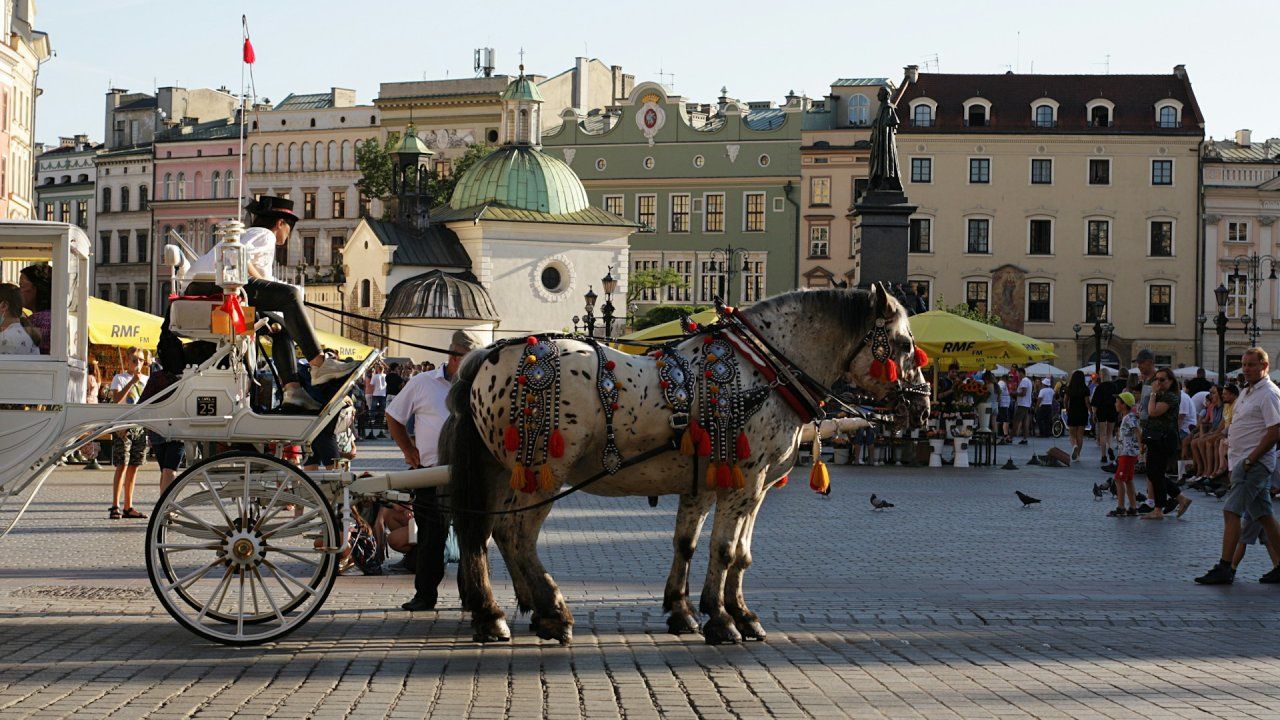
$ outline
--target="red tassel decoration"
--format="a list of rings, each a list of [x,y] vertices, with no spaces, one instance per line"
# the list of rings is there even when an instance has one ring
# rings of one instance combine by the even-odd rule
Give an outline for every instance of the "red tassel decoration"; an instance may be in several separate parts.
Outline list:
[[[520,440],[519,431],[514,424],[508,426],[505,432],[504,439],[504,447],[509,452],[514,452],[518,449]]]
[[[731,488],[733,484],[732,476],[730,466],[726,463],[720,463],[717,468],[717,484],[719,488]]]
[[[707,457],[711,455],[711,438],[708,431],[699,426],[695,426],[698,437],[696,441],[697,445],[697,455]]]
[[[914,359],[917,367],[922,369],[928,366],[930,360],[926,352],[921,347],[917,346],[914,351]]]
[[[745,432],[740,431],[736,443],[736,454],[738,459],[741,460],[748,458],[751,453],[749,442]]]
[[[885,371],[884,363],[877,359],[873,359],[869,371],[870,376],[875,379],[882,379],[884,375]]]
[[[886,380],[889,382],[897,382],[899,379],[899,370],[897,362],[891,358],[885,361],[886,375]]]
[[[524,468],[524,484],[522,490],[526,493],[532,493],[536,492],[538,488],[537,481],[537,473],[531,468]]]
[[[784,487],[788,484],[789,480],[789,475],[785,475],[775,483],[773,487],[776,489],[779,489]]]
[[[548,442],[548,452],[552,458],[559,458],[563,457],[565,450],[565,441],[560,431],[557,427],[552,432]]]

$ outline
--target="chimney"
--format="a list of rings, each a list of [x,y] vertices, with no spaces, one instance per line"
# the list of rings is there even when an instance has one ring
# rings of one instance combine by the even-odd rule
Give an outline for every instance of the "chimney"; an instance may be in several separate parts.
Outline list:
[[[575,60],[572,82],[572,90],[571,105],[580,112],[586,112],[589,108],[589,82],[588,78],[589,66],[589,58],[578,56]]]
[[[104,138],[108,149],[113,149],[119,145],[120,139],[115,136],[114,131],[114,113],[120,104],[122,96],[127,93],[127,90],[118,88],[112,88],[107,91],[106,95],[104,125]]]
[[[353,89],[331,87],[331,98],[334,107],[353,107],[356,103],[356,91]]]
[[[1238,146],[1244,148],[1251,147],[1251,129],[1240,129],[1235,132],[1235,141]]]
[[[918,81],[919,69],[919,65],[909,65],[904,67],[904,78],[906,83],[915,83]]]
[[[720,95],[717,99],[717,113],[720,114],[724,113],[729,101],[727,94],[727,86],[723,86],[720,90]]]
[[[73,137],[63,137],[59,136],[59,149],[66,148],[71,148],[75,147],[76,143],[76,139]]]
[[[74,138],[74,144],[81,149],[87,148],[90,144],[90,142],[87,134],[77,134]]]
[[[613,97],[610,104],[616,104],[626,97],[628,93],[623,89],[623,79],[622,66],[614,65],[610,67],[612,91]]]
[[[1187,75],[1186,69],[1184,64],[1175,65],[1173,71],[1175,76],[1181,79],[1185,79]]]

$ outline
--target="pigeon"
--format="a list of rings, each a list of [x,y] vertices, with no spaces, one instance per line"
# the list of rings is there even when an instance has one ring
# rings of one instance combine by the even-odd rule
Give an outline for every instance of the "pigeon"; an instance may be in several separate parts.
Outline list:
[[[1107,486],[1100,484],[1094,484],[1092,488],[1092,493],[1095,500],[1099,500],[1103,499],[1104,493]]]
[[[870,497],[870,502],[874,510],[879,510],[896,507],[893,503],[877,498],[877,495],[873,493]]]
[[[1037,504],[1041,502],[1041,500],[1030,496],[1020,491],[1014,491],[1018,498],[1022,503],[1025,508],[1033,504]]]
[[[1138,492],[1135,494],[1135,498],[1138,503],[1145,503],[1148,499],[1144,493]]]

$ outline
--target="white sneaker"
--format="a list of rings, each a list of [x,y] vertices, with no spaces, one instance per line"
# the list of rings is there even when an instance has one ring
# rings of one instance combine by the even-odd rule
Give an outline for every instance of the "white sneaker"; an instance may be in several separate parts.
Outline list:
[[[291,409],[316,413],[323,409],[323,406],[304,390],[300,387],[293,387],[285,390],[282,401],[282,405]]]
[[[348,362],[344,362],[331,358],[325,358],[321,365],[310,369],[312,385],[319,385],[337,379],[344,378],[356,369],[357,364]]]

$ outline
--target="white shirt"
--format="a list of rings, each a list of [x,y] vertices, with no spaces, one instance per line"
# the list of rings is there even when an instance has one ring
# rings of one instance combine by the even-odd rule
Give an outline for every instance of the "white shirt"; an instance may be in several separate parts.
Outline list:
[[[999,407],[1003,407],[1006,408],[1010,406],[1011,398],[1006,380],[1000,380],[997,384],[999,399]]]
[[[110,391],[118,395],[133,380],[133,374],[126,372],[120,372],[114,376],[109,386]],[[132,399],[128,401],[131,404],[135,401],[145,387],[148,377],[142,374],[131,392]]]
[[[1038,394],[1039,403],[1043,406],[1052,406],[1054,399],[1054,392],[1052,388],[1048,387],[1042,387]]]
[[[1021,407],[1031,407],[1033,398],[1032,381],[1027,377],[1023,377],[1018,384],[1018,389],[1024,393],[1017,399],[1017,405]]]
[[[1199,418],[1203,413],[1206,398],[1208,397],[1209,393],[1208,391],[1200,391],[1191,397],[1191,403],[1194,410],[1194,417]]]
[[[1280,424],[1280,389],[1265,375],[1256,383],[1243,389],[1235,403],[1228,441],[1228,466],[1233,469],[1254,451],[1268,427]],[[1275,449],[1269,449],[1258,458],[1260,463],[1269,470],[1275,470]]]
[[[414,418],[414,443],[424,467],[437,465],[439,437],[444,423],[448,416],[446,398],[452,381],[444,377],[444,365],[435,370],[419,374],[410,379],[386,408],[386,415],[407,427],[410,418]]]
[[[0,332],[0,354],[15,355],[24,355],[39,354],[39,349],[27,331],[20,323],[15,321],[11,325]]]
[[[1197,416],[1197,412],[1191,397],[1184,391],[1180,391],[1179,416],[1179,428],[1183,431],[1189,431],[1194,424]]]
[[[387,390],[386,375],[383,373],[376,373],[372,375],[372,395],[376,397],[385,397],[387,394]]]
[[[274,280],[273,269],[277,242],[275,234],[266,228],[253,227],[246,229],[239,241],[248,247],[249,262],[263,279]],[[216,276],[216,257],[217,243],[215,246],[193,263],[187,273],[187,278],[193,278],[198,275]]]

